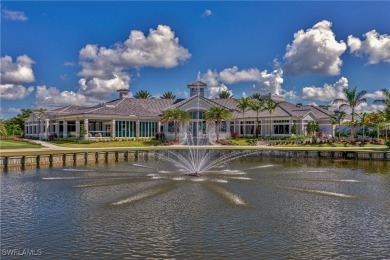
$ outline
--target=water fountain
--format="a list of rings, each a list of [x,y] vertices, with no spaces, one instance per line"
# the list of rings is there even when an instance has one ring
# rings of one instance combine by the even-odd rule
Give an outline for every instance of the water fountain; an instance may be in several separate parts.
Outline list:
[[[182,150],[175,152],[169,150],[159,153],[157,157],[162,160],[172,163],[176,167],[186,172],[190,176],[198,177],[211,169],[222,165],[231,160],[257,152],[248,152],[236,151],[227,153],[222,155],[220,151],[206,148],[210,145],[215,145],[214,140],[216,133],[215,122],[205,122],[201,115],[205,111],[201,111],[201,107],[200,102],[204,92],[204,85],[200,80],[200,73],[198,73],[197,81],[191,85],[192,87],[191,94],[196,96],[196,106],[193,110],[193,117],[191,123],[181,124],[179,136],[180,142],[183,146]]]

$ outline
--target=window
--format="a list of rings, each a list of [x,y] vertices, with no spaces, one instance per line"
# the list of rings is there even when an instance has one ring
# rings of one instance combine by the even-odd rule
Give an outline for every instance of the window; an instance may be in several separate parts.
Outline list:
[[[118,137],[135,137],[136,135],[136,122],[134,121],[116,121],[115,124],[115,136]]]
[[[204,119],[204,112],[200,111],[191,111],[193,112],[189,112],[192,119]]]
[[[290,125],[275,125],[273,126],[274,130],[274,134],[289,134]]]
[[[157,122],[140,122],[140,137],[154,137],[157,132]]]

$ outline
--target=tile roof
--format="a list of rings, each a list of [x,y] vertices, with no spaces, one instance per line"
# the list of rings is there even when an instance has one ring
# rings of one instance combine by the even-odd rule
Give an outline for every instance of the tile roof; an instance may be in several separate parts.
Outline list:
[[[45,116],[52,118],[58,116],[72,115],[89,114],[106,115],[129,116],[152,117],[158,117],[162,114],[164,110],[171,108],[180,107],[194,99],[198,96],[193,96],[186,99],[140,99],[130,98],[116,99],[97,106],[91,107],[69,106],[65,107],[43,112]],[[329,117],[334,112],[323,108],[310,105],[304,106],[297,106],[294,104],[287,102],[283,102],[272,114],[273,117],[304,117],[310,113],[318,119],[324,119]],[[242,118],[242,113],[237,107],[238,102],[237,99],[210,99],[199,96],[203,101],[208,103],[213,106],[222,106],[228,109],[232,112],[234,118]],[[252,110],[245,111],[245,118],[256,118],[256,112]],[[259,118],[269,118],[269,111],[263,111],[258,114]]]

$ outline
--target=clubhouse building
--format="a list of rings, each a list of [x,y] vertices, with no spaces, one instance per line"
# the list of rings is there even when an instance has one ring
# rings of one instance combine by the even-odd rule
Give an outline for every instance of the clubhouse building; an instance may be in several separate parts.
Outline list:
[[[190,97],[186,99],[163,99],[157,98],[145,99],[127,98],[129,90],[125,89],[118,90],[119,98],[93,107],[69,106],[48,111],[31,113],[29,117],[25,119],[25,136],[46,139],[55,134],[58,138],[67,137],[83,137],[87,139],[106,138],[152,138],[158,133],[164,133],[165,139],[174,139],[174,126],[172,122],[161,122],[161,116],[166,109],[178,108],[189,112],[192,119],[183,126],[184,131],[180,131],[179,139],[183,132],[189,132],[195,135],[210,133],[210,128],[215,129],[215,124],[208,124],[204,118],[204,113],[213,106],[221,106],[231,111],[233,118],[229,121],[223,122],[221,127],[220,138],[229,138],[234,131],[240,136],[255,136],[258,117],[259,122],[259,136],[290,136],[294,125],[297,135],[305,135],[308,122],[314,121],[319,123],[320,130],[325,134],[333,135],[334,127],[329,120],[329,116],[334,114],[334,111],[311,105],[300,106],[285,101],[273,112],[271,118],[268,111],[264,111],[257,114],[254,110],[249,110],[244,113],[237,107],[238,99],[210,99],[203,96],[208,85],[198,80],[187,85],[190,92]],[[283,96],[269,94],[260,98],[270,98],[277,102],[284,101]],[[215,135],[216,131],[211,131]]]

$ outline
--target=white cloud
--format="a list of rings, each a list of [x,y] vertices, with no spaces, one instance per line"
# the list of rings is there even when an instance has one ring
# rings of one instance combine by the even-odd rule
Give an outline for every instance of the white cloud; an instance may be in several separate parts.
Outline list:
[[[367,112],[375,112],[382,111],[386,108],[385,107],[384,105],[380,105],[372,104],[362,103],[364,104],[359,105],[355,110],[356,113]]]
[[[179,40],[169,26],[160,25],[155,29],[150,29],[149,34],[145,36],[143,32],[136,30],[131,31],[128,39],[124,42],[117,43],[111,47],[99,47],[96,45],[89,44],[80,50],[79,57],[82,68],[78,75],[82,77],[79,81],[80,91],[82,94],[100,99],[106,98],[112,94],[112,92],[119,88],[128,88],[131,78],[128,72],[129,69],[139,69],[143,67],[168,68],[172,68],[188,60],[191,56],[188,50],[179,44]]]
[[[227,84],[232,84],[240,82],[253,82],[257,81],[261,77],[260,74],[259,70],[256,68],[244,69],[240,71],[237,66],[233,66],[232,68],[228,68],[223,70],[219,73],[219,77],[221,81]]]
[[[34,89],[35,88],[31,86],[27,88],[21,85],[9,84],[0,84],[0,99],[11,100],[23,99],[29,95],[31,94]]]
[[[206,73],[202,75],[201,81],[207,84],[208,86],[209,98],[217,98],[220,92],[225,91],[229,91],[233,96],[233,92],[230,90],[228,88],[224,83],[220,82],[220,74],[219,74],[215,71],[213,71],[209,69]]]
[[[76,63],[71,61],[66,61],[65,63],[64,61],[64,66],[72,67],[76,66]]]
[[[325,101],[330,102],[338,98],[343,98],[345,97],[343,91],[343,89],[348,87],[348,82],[347,78],[343,77],[333,84],[329,84],[325,83],[323,87],[317,87],[313,86],[305,87],[302,90],[302,100],[317,101]]]
[[[281,69],[277,69],[269,73],[265,70],[260,73],[260,75],[252,89],[255,92],[257,92],[261,94],[266,94],[270,93],[279,95],[283,91],[281,86],[284,81],[283,78],[283,70]]]
[[[33,82],[35,79],[33,71],[31,66],[35,62],[26,55],[18,56],[15,62],[13,62],[11,57],[7,56],[1,57],[1,68],[0,70],[1,84],[7,84],[26,83]]]
[[[243,82],[252,82],[254,83],[251,89],[252,92],[257,92],[261,94],[266,94],[270,93],[279,95],[283,91],[281,87],[283,80],[283,70],[279,68],[269,73],[268,74],[268,70],[260,71],[256,68],[251,68],[247,69],[239,70],[237,66],[232,66],[234,67],[224,69],[220,72],[208,70],[204,75],[203,73],[202,79],[208,86],[210,97],[211,98],[217,97],[220,92],[224,90],[233,93],[225,84],[235,84]]]
[[[348,36],[348,47],[350,48],[350,52],[358,56],[367,56],[369,64],[375,64],[381,62],[381,61],[389,63],[390,61],[390,35],[385,34],[381,35],[374,30],[372,30],[363,35],[366,40],[362,41],[358,38],[352,36],[352,35]]]
[[[21,84],[33,82],[35,79],[33,71],[31,66],[35,62],[26,55],[22,55],[17,57],[15,63],[10,56],[1,57],[0,64],[1,62],[0,75],[0,99],[14,100],[18,99],[22,99],[28,96],[35,88],[31,86],[26,88]]]
[[[284,56],[285,61],[284,65],[284,69],[288,74],[297,75],[307,73],[316,73],[328,75],[338,75],[340,72],[340,68],[342,64],[340,57],[346,50],[346,44],[342,41],[338,42],[335,38],[335,36],[331,28],[332,25],[330,21],[323,20],[306,31],[300,30],[294,34],[294,39],[292,43],[287,45],[287,51]]]
[[[28,17],[23,13],[25,12],[20,11],[16,11],[4,9],[0,12],[2,12],[2,19],[13,21],[24,21],[28,20]]]
[[[375,100],[384,99],[385,97],[385,96],[382,91],[378,90],[373,93],[368,93],[363,97],[368,98]]]
[[[296,91],[291,90],[291,91],[282,90],[282,96],[286,97],[284,98],[293,99],[298,99],[298,96],[296,95]]]
[[[201,16],[205,17],[210,16],[214,13],[209,9],[205,9],[203,15]]]
[[[62,92],[58,89],[54,87],[47,87],[44,85],[40,86],[37,86],[33,106],[36,107],[54,108],[63,106],[74,105],[83,106],[91,104],[94,104],[93,100],[88,100],[87,97],[79,93],[71,91],[62,91]]]

